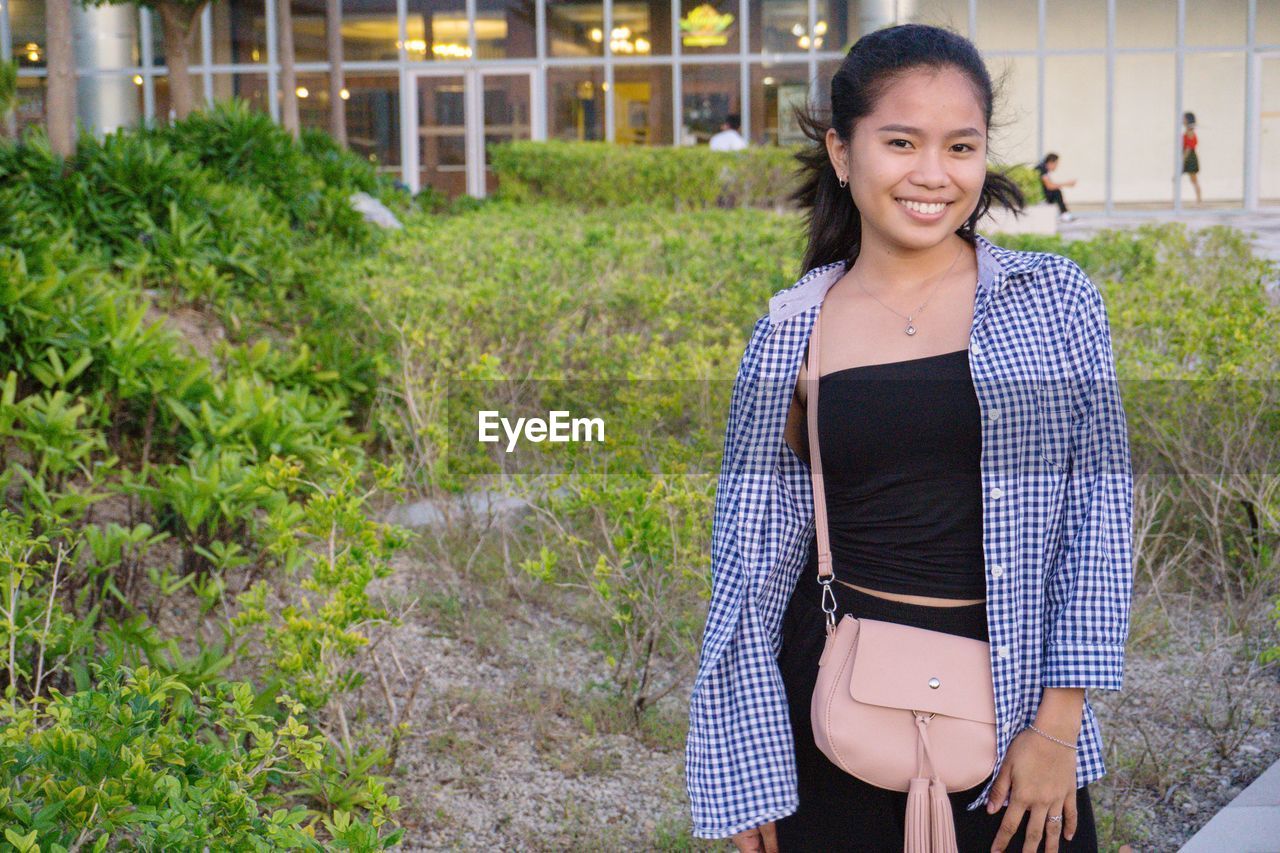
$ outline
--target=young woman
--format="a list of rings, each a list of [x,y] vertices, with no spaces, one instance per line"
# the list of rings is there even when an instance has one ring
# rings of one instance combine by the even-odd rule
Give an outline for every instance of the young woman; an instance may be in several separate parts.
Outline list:
[[[1182,142],[1183,163],[1182,172],[1188,174],[1195,192],[1197,205],[1201,203],[1201,192],[1198,180],[1199,163],[1196,148],[1198,141],[1195,129],[1196,121],[1194,113],[1190,112],[1185,112],[1183,117],[1184,131]]]
[[[990,777],[973,789],[949,792],[959,850],[1095,850],[1096,835],[1087,785],[1104,774],[1099,730],[1085,691],[1121,688],[1131,586],[1132,479],[1125,418],[1118,394],[1106,312],[1098,290],[1075,263],[1055,254],[1002,250],[973,230],[992,203],[1019,208],[1023,200],[1012,181],[986,169],[993,89],[981,56],[967,39],[938,28],[905,24],[867,34],[854,45],[831,82],[830,122],[803,114],[800,123],[815,145],[800,158],[809,171],[796,197],[808,211],[808,243],[800,281],[771,298],[769,312],[757,321],[734,383],[712,527],[713,590],[690,709],[685,771],[697,837],[731,838],[738,850],[903,851],[906,794],[871,786],[840,770],[815,746],[809,711],[825,630],[817,579],[813,496],[805,437],[805,358],[815,320],[821,321],[818,430],[840,620],[846,613],[988,641],[995,698],[996,746]]]
[[[1060,210],[1059,219],[1068,222],[1074,219],[1067,206],[1061,188],[1075,186],[1075,179],[1060,183],[1051,178],[1051,173],[1057,169],[1060,157],[1055,153],[1050,151],[1034,168],[1040,179],[1046,203],[1055,203]]]

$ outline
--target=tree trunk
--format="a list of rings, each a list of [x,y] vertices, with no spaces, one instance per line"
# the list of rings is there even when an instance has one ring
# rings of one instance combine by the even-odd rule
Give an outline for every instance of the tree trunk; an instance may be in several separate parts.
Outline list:
[[[51,148],[55,154],[64,158],[74,154],[76,141],[76,81],[73,52],[71,21],[71,0],[48,0],[46,7],[46,64],[47,68],[46,125]]]
[[[331,71],[329,77],[330,119],[330,135],[343,147],[347,147],[347,134],[345,116],[345,101],[342,97],[345,81],[342,68],[343,56],[343,46],[341,32],[341,0],[327,0],[326,9],[327,43]]]
[[[280,74],[280,83],[283,97],[281,119],[283,127],[290,132],[295,139],[299,138],[300,126],[296,91],[297,87],[292,19],[291,0],[277,0],[277,21]]]
[[[205,4],[189,5],[179,2],[159,2],[155,7],[160,17],[167,68],[171,111],[175,119],[183,119],[191,113],[194,107],[193,85],[190,70],[191,37],[195,20]]]

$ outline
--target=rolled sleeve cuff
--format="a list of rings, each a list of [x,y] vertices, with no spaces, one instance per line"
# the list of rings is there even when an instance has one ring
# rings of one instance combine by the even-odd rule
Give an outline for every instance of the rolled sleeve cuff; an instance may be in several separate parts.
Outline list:
[[[1123,644],[1052,644],[1046,647],[1043,687],[1069,687],[1108,690],[1120,690],[1122,686],[1125,648]]]
[[[729,838],[735,834],[793,814],[797,808],[797,803],[793,802],[767,811],[763,817],[755,817],[728,824],[712,825],[695,825],[693,833],[694,837],[705,839],[720,839]]]

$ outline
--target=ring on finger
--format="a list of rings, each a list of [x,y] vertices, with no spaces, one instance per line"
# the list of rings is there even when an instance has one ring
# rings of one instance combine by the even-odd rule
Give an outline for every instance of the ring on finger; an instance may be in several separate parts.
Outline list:
[[[1063,819],[1063,815],[1056,815],[1047,817],[1047,822],[1052,823],[1060,823]]]

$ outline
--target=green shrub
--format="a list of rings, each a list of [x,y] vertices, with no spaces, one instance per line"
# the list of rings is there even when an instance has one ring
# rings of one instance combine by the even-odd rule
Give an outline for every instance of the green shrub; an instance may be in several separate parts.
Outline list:
[[[681,209],[714,207],[719,202],[732,206],[771,207],[782,205],[784,197],[795,185],[795,147],[759,146],[735,152],[716,152],[702,146],[666,147],[622,146],[611,143],[550,140],[541,142],[519,141],[488,146],[490,163],[498,179],[497,198],[514,201],[547,200],[587,207],[612,207],[637,204]]]
[[[0,825],[14,850],[124,849],[161,850],[214,848],[254,850],[325,849],[316,839],[317,816],[274,790],[282,781],[319,767],[324,740],[300,719],[305,709],[284,694],[276,698],[282,710],[272,715],[255,710],[256,696],[247,683],[223,682],[197,691],[145,667],[96,673],[93,689],[66,695],[53,690],[48,702],[20,707],[6,702],[0,721]],[[324,822],[336,841],[355,842],[354,849],[383,849],[399,841],[399,831],[379,840],[375,826],[342,814]],[[398,807],[394,800],[371,800],[375,820]]]

